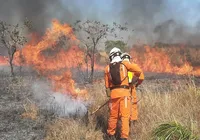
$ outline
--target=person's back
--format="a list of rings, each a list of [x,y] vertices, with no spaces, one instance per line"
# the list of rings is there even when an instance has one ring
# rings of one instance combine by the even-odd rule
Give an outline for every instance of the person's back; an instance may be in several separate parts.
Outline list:
[[[132,64],[124,62],[122,62],[121,57],[112,52],[112,50],[111,49],[110,57],[110,61],[111,61],[110,65],[107,65],[105,69],[105,86],[107,90],[110,89],[110,100],[109,104],[110,112],[107,131],[108,135],[113,136],[115,133],[116,125],[119,118],[118,118],[119,116],[122,122],[121,131],[121,138],[127,139],[129,134],[129,128],[130,108],[130,95],[128,77],[128,71],[134,72],[134,75],[138,77],[140,76],[141,70],[137,65]],[[111,66],[116,64],[114,63],[119,64],[119,75],[115,75],[120,77],[121,80],[119,85],[114,84],[113,79],[116,79],[116,77],[112,78],[113,74],[109,73],[113,70],[110,69],[114,67]]]
[[[131,95],[131,113],[130,120],[132,121],[136,121],[138,118],[138,112],[137,101],[138,103],[136,92],[136,87],[142,83],[144,79],[144,73],[142,72],[139,77],[139,78],[135,80],[133,79],[134,75],[134,73],[129,71],[128,72],[129,80],[129,84],[131,91],[130,89]],[[122,60],[122,62],[126,63],[130,63],[131,56],[127,53],[123,53],[121,56]]]
[[[122,63],[121,61],[120,68],[120,76],[122,80],[120,85],[115,85],[111,82],[112,80],[110,74],[110,68],[109,66],[111,65],[107,65],[105,69],[105,82],[106,88],[110,88],[111,90],[110,97],[113,98],[117,98],[126,96],[130,96],[129,87],[128,71],[131,71],[135,74],[133,75],[139,77],[141,72],[141,69],[135,64],[131,64],[125,61],[123,61]]]

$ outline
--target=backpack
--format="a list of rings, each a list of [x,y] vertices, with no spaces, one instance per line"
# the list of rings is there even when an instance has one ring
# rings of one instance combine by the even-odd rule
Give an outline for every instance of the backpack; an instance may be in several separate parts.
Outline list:
[[[121,85],[121,84],[125,79],[128,75],[127,73],[125,77],[121,79],[122,75],[121,77],[120,71],[122,71],[123,70],[121,66],[123,65],[126,69],[127,72],[127,69],[125,65],[123,63],[119,62],[114,62],[116,63],[112,63],[109,65],[110,71],[109,69],[112,84],[117,85]]]

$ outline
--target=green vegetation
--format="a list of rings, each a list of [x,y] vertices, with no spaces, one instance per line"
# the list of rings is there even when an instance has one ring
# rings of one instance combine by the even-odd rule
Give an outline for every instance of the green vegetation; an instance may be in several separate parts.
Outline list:
[[[105,46],[106,46],[105,50],[108,54],[112,48],[116,47],[120,48],[122,52],[125,52],[127,49],[127,44],[122,41],[118,40],[118,41],[109,40],[105,42]]]
[[[165,123],[160,125],[156,128],[155,129],[153,132],[153,136],[152,140],[198,140],[198,137],[195,136],[191,133],[193,132],[187,129],[187,128],[175,121],[167,123]]]

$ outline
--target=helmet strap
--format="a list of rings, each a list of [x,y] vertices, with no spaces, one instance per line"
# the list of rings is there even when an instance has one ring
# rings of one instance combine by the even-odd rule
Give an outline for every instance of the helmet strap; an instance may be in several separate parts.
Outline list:
[[[130,56],[126,55],[121,58],[123,59],[129,59],[130,61]]]
[[[113,58],[117,56],[120,56],[121,54],[121,52],[117,52],[115,53],[109,57],[109,58],[111,62]]]

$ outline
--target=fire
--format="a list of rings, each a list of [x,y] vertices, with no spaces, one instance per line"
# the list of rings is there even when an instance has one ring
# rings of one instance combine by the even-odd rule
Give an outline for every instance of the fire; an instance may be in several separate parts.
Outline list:
[[[30,66],[37,71],[39,75],[44,76],[52,83],[52,88],[55,92],[59,92],[71,95],[75,97],[87,97],[87,91],[76,88],[76,84],[72,77],[71,70],[76,69],[85,70],[91,66],[85,64],[85,55],[84,51],[74,44],[79,44],[79,41],[74,34],[72,28],[67,24],[62,24],[57,20],[53,20],[51,28],[47,29],[43,37],[40,37],[35,34],[32,34],[31,39],[24,47],[23,49],[17,52],[14,57],[14,65],[26,65]],[[171,63],[170,56],[161,48],[157,49],[156,47],[152,48],[146,45],[143,49],[143,52],[141,53],[135,50],[135,48],[131,49],[130,53],[136,63],[140,65],[143,71],[150,72],[170,73],[181,74],[192,74],[200,77],[200,67],[194,67],[188,62],[180,58],[181,64],[179,67]],[[8,58],[0,57],[0,65],[8,65]],[[95,63],[94,70],[103,70],[103,67],[98,65]],[[90,64],[90,62],[87,63]]]
[[[15,56],[15,63],[20,63],[21,61],[20,56],[22,56],[23,62],[26,65],[32,66],[40,75],[45,76],[52,82],[52,86],[53,88],[56,92],[60,92],[68,94],[70,94],[75,97],[82,96],[86,96],[88,91],[84,90],[77,90],[75,86],[75,83],[72,77],[70,70],[71,68],[75,68],[80,67],[83,69],[82,65],[84,62],[84,54],[82,50],[76,46],[71,46],[71,44],[75,44],[75,43],[79,42],[74,35],[71,27],[67,24],[62,24],[58,21],[53,19],[52,23],[52,27],[48,29],[47,30],[45,34],[40,41],[34,40],[34,37],[31,41],[31,43],[28,43],[22,50],[17,52]],[[66,46],[70,44],[70,46]]]
[[[1,56],[0,57],[0,66],[8,65],[8,58]]]
[[[152,48],[148,46],[145,46],[144,49],[144,53],[139,53],[133,49],[132,49],[130,53],[136,63],[141,66],[142,69],[147,72],[151,72],[168,73],[173,73],[182,75],[186,74],[190,74],[198,76],[200,76],[200,68],[195,68],[188,62],[181,59],[180,60],[183,64],[180,66],[176,66],[172,64],[170,59],[166,52],[161,49],[156,48]]]

